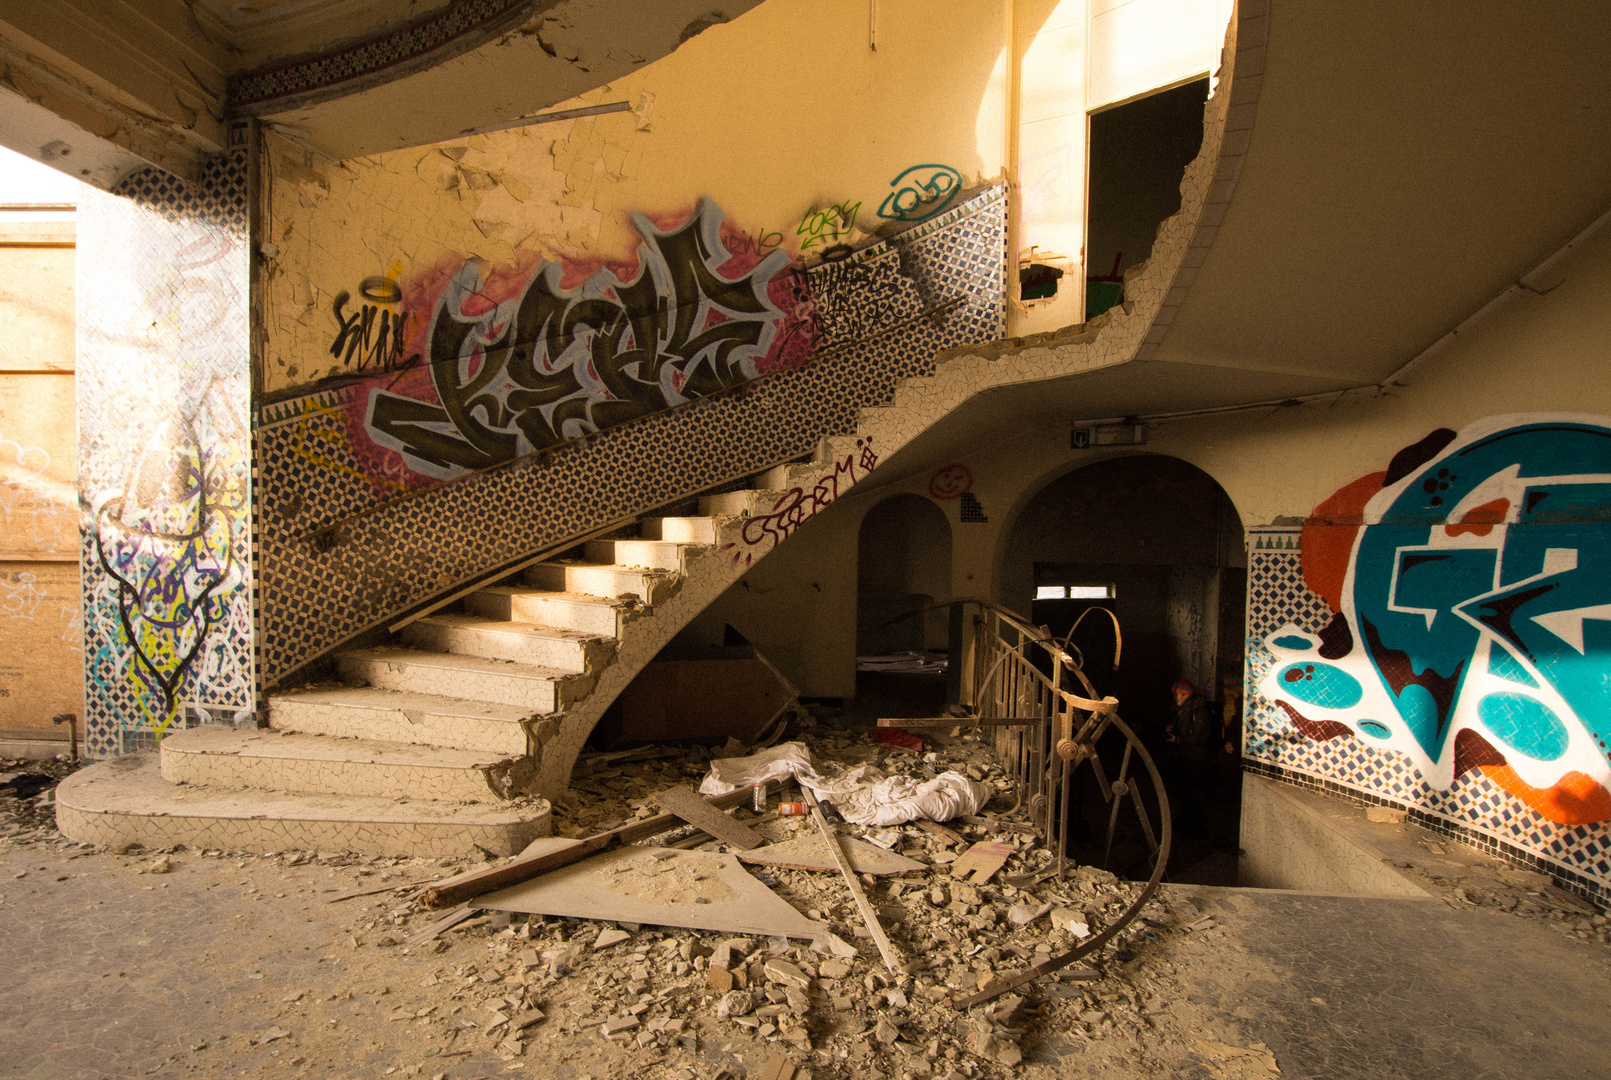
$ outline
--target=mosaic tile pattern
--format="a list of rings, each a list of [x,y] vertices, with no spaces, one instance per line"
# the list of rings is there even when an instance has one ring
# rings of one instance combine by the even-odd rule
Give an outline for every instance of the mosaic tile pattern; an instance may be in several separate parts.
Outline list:
[[[125,177],[113,195],[88,193],[80,205],[77,326],[79,449],[85,672],[85,750],[94,757],[150,746],[161,732],[208,722],[252,722],[255,698],[251,592],[247,213],[245,151],[214,157],[195,186],[153,168]]]
[[[581,533],[754,473],[757,468],[809,454],[822,436],[853,430],[857,406],[890,401],[897,380],[930,374],[940,350],[999,338],[1004,324],[1005,199],[998,186],[889,241],[809,272],[826,295],[835,277],[861,273],[873,280],[897,279],[901,294],[855,288],[836,299],[828,344],[814,363],[755,382],[732,394],[698,402],[492,472],[427,489],[405,500],[383,503],[388,493],[360,468],[332,391],[265,407],[257,418],[257,464],[260,498],[260,576],[264,682],[271,683],[355,633],[493,566],[507,563]],[[312,534],[333,524],[340,530],[326,551]],[[952,301],[960,302],[933,317],[918,314]]]
[[[1444,792],[1432,788],[1402,754],[1369,746],[1348,735],[1318,743],[1297,731],[1284,712],[1259,694],[1249,694],[1244,721],[1244,761],[1250,770],[1370,802],[1406,808],[1421,824],[1566,880],[1582,893],[1611,896],[1611,836],[1604,823],[1567,827],[1550,821],[1494,784],[1481,770],[1469,771]],[[1329,605],[1305,585],[1301,565],[1301,532],[1295,529],[1249,531],[1249,585],[1247,659],[1247,686],[1256,687],[1275,664],[1263,641],[1289,623],[1316,635],[1333,616]]]
[[[355,45],[301,61],[280,64],[237,74],[228,80],[228,99],[231,109],[239,109],[334,86],[352,79],[376,74],[466,37],[476,40],[475,33],[517,9],[527,6],[529,0],[459,0],[442,10],[399,29]]]

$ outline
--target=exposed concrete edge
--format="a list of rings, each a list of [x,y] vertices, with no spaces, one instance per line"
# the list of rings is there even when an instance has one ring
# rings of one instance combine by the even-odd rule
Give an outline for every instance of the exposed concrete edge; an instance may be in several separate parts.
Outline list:
[[[1243,778],[1241,846],[1243,850],[1240,873],[1251,887],[1327,895],[1434,900],[1438,899],[1410,877],[1394,868],[1390,859],[1368,838],[1367,830],[1346,825],[1355,813],[1364,825],[1363,810],[1348,802],[1306,793],[1260,776],[1246,774]],[[1350,814],[1327,816],[1312,801],[1321,800]]]
[[[0,757],[11,759],[50,760],[61,754],[67,754],[69,750],[69,742],[64,739],[59,741],[47,739],[30,740],[18,739],[0,739]]]

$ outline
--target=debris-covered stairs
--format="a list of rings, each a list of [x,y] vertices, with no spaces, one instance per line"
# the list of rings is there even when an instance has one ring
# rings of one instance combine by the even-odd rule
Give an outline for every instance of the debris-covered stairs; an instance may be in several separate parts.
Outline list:
[[[714,542],[714,518],[646,518],[639,538],[590,541],[583,562],[550,561],[531,566],[520,584],[489,586],[466,597],[456,610],[426,616],[405,627],[393,645],[344,651],[335,658],[342,683],[310,686],[268,698],[268,728],[251,731],[213,724],[173,733],[153,752],[127,755],[76,773],[57,790],[58,825],[73,838],[115,847],[132,843],[245,851],[320,849],[419,855],[465,854],[475,845],[497,854],[511,854],[549,831],[549,803],[537,794],[539,751],[567,711],[589,696],[631,625],[678,592],[690,558],[708,552]]]

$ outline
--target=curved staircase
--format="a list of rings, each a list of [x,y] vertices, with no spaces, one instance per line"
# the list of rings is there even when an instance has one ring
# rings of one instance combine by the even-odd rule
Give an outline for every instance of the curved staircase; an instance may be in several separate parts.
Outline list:
[[[1150,260],[1126,272],[1125,303],[1086,323],[1029,339],[1011,339],[940,355],[933,374],[899,381],[889,404],[859,408],[855,432],[822,437],[812,461],[773,468],[750,490],[700,498],[701,517],[644,519],[639,538],[589,541],[584,562],[548,561],[528,568],[523,585],[483,587],[451,611],[417,619],[390,646],[342,651],[336,659],[344,685],[311,686],[269,697],[268,730],[194,729],[166,737],[158,752],[130,755],[77,772],[57,788],[58,824],[73,839],[101,844],[186,845],[234,850],[340,849],[388,854],[464,854],[472,844],[505,855],[550,832],[549,802],[565,792],[576,757],[604,710],[673,637],[749,568],[877,465],[972,397],[995,388],[1054,379],[1151,359],[1214,241],[1246,153],[1263,65],[1265,5],[1244,0],[1231,24],[1219,88],[1206,106],[1204,146],[1182,181],[1182,209],[1160,226]],[[1236,85],[1232,61],[1254,77]]]

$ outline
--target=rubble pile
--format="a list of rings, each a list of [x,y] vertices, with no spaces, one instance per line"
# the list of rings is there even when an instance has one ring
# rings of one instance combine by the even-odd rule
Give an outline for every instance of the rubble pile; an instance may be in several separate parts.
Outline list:
[[[1084,962],[961,1013],[954,1002],[1098,934],[1128,907],[1140,887],[1094,867],[1073,867],[1059,880],[1055,858],[1016,808],[1010,782],[978,736],[931,739],[923,752],[884,745],[870,734],[829,731],[812,738],[816,756],[848,766],[874,764],[887,773],[924,781],[950,768],[995,787],[998,797],[978,816],[881,828],[837,823],[837,832],[895,852],[926,867],[900,876],[860,876],[905,969],[891,972],[880,958],[838,873],[753,866],[750,873],[831,934],[813,942],[658,927],[495,912],[463,923],[421,948],[446,951],[448,941],[485,938],[485,957],[444,967],[433,977],[449,990],[446,1006],[433,1012],[446,1038],[493,1044],[511,1061],[544,1041],[590,1032],[641,1057],[639,1067],[663,1066],[665,1076],[706,1076],[709,1051],[751,1062],[757,1049],[782,1053],[806,1075],[833,1076],[868,1073],[890,1077],[969,1077],[1003,1075],[1045,1034],[1138,1044],[1148,1026],[1149,990],[1129,979],[1133,940],[1177,925],[1203,928],[1195,907],[1155,900],[1140,921]],[[560,833],[590,833],[655,813],[654,792],[705,774],[704,751],[658,749],[648,760],[586,759],[556,815]],[[779,816],[775,808],[800,798],[786,785],[759,813],[747,807],[733,814],[775,845],[817,834],[810,816]],[[357,929],[360,935],[423,921],[415,908],[402,904]],[[977,843],[1000,855],[969,871],[966,852]],[[693,829],[681,829],[646,842],[666,846]],[[385,932],[373,944],[398,944],[401,935]],[[708,838],[699,849],[724,850]],[[960,860],[969,881],[952,872]]]
[[[52,759],[32,760],[0,759],[0,840],[19,846],[42,844],[63,845],[76,848],[81,846],[65,840],[55,828],[54,787],[81,765],[64,754]]]

